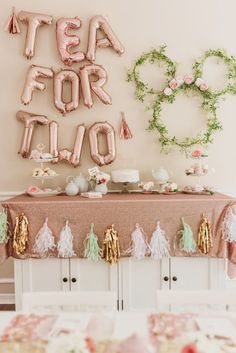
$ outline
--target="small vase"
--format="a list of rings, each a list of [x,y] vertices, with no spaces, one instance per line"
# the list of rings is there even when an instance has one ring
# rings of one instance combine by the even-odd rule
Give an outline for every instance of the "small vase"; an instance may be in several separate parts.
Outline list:
[[[107,185],[106,183],[101,183],[103,184],[98,184],[95,186],[95,190],[96,192],[100,192],[104,195],[107,194],[108,190]]]

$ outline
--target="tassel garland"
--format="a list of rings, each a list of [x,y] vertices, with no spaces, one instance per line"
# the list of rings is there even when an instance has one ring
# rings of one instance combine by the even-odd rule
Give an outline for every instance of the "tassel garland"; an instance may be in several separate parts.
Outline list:
[[[167,239],[165,233],[160,227],[160,223],[158,220],[156,230],[153,232],[150,243],[151,257],[158,260],[159,259],[161,259],[165,257],[170,257],[170,252],[169,254],[170,248],[169,242]]]
[[[149,246],[145,238],[144,232],[142,228],[138,225],[140,224],[136,224],[136,229],[132,232],[131,237],[131,247],[125,252],[128,254],[130,254],[135,258],[140,260],[145,258],[146,254],[148,253],[149,247]]]
[[[194,253],[196,250],[196,243],[194,239],[193,233],[191,227],[185,222],[183,217],[181,217],[182,224],[184,228],[177,233],[181,235],[180,244],[180,248],[181,250],[186,252],[187,253]]]
[[[41,256],[42,256],[46,255],[49,251],[54,249],[55,247],[54,237],[51,230],[48,226],[48,219],[47,217],[42,227],[36,236],[34,247],[34,252],[37,253]]]
[[[73,235],[70,227],[69,226],[68,221],[66,221],[66,225],[63,228],[60,233],[60,237],[59,241],[57,245],[58,255],[58,257],[68,258],[72,257],[76,255],[73,248]]]
[[[120,131],[120,139],[126,139],[124,140],[130,139],[132,138],[132,134],[130,129],[126,121],[124,112],[122,112],[121,115],[122,117]]]
[[[236,242],[236,216],[233,212],[231,206],[227,211],[224,218],[222,225],[222,238],[229,242]]]
[[[9,238],[8,230],[7,215],[6,211],[3,207],[1,214],[0,212],[0,244],[6,244],[8,242]]]
[[[10,17],[5,28],[5,32],[6,31],[11,34],[16,34],[20,33],[20,28],[18,24],[17,17],[15,12],[15,8],[13,7],[11,16]]]
[[[90,226],[90,231],[85,240],[84,243],[85,248],[84,253],[84,257],[89,259],[93,261],[98,261],[101,257],[102,253],[102,249],[99,247],[98,242],[98,238],[96,234],[94,232],[94,226],[93,222]]]
[[[29,238],[29,223],[27,218],[24,213],[23,213],[16,217],[14,230],[13,235],[13,248],[17,255],[22,255],[25,251],[28,244]]]
[[[212,236],[211,226],[207,218],[203,213],[202,218],[202,220],[199,228],[198,237],[198,247],[202,253],[207,254],[209,253],[213,245]]]
[[[105,261],[111,264],[117,263],[120,257],[120,250],[118,234],[114,227],[114,224],[112,224],[111,227],[107,228],[107,229],[104,234],[103,249],[103,253],[102,257],[106,260]]]

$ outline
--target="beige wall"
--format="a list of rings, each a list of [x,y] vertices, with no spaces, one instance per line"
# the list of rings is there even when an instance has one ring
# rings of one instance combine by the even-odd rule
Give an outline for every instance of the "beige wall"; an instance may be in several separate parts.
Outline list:
[[[151,168],[163,165],[173,173],[173,178],[182,185],[190,182],[184,175],[184,168],[190,163],[176,150],[167,156],[160,154],[160,147],[157,133],[150,133],[145,130],[148,124],[149,113],[145,112],[143,105],[134,99],[134,86],[126,82],[126,72],[136,58],[144,51],[164,43],[168,46],[167,52],[170,57],[179,63],[179,75],[190,73],[193,60],[209,48],[226,48],[230,54],[236,54],[235,27],[236,0],[183,0],[113,1],[109,0],[89,1],[68,0],[64,1],[14,0],[14,3],[4,0],[1,3],[0,20],[0,27],[3,28],[14,4],[17,10],[25,10],[51,14],[56,18],[63,16],[79,16],[83,23],[78,33],[81,37],[81,48],[86,51],[89,18],[97,13],[107,16],[113,28],[126,48],[125,54],[120,57],[108,49],[98,50],[96,62],[106,68],[109,77],[106,89],[114,101],[111,106],[105,106],[95,98],[94,107],[90,110],[83,106],[82,101],[78,110],[63,118],[54,107],[52,97],[52,83],[48,79],[46,92],[35,92],[32,103],[26,108],[28,111],[47,115],[51,119],[57,120],[60,125],[60,147],[72,147],[76,124],[84,122],[88,127],[96,121],[108,120],[118,132],[121,111],[125,111],[127,119],[135,137],[129,141],[122,141],[117,138],[117,160],[103,170],[109,171],[116,168],[133,167],[140,169],[142,179],[151,179]],[[23,190],[33,182],[30,176],[35,164],[17,155],[23,131],[22,124],[16,121],[15,114],[19,109],[26,109],[21,105],[20,97],[27,69],[31,63],[51,67],[57,70],[63,66],[57,53],[54,24],[50,27],[46,26],[39,31],[36,48],[36,54],[30,63],[22,56],[26,27],[21,25],[22,35],[11,36],[2,30],[0,32],[1,56],[1,96],[0,161],[1,165],[0,182],[0,192]],[[235,170],[234,162],[236,155],[235,141],[236,119],[235,111],[236,97],[229,96],[226,101],[222,103],[219,115],[225,130],[215,138],[215,144],[211,146],[209,164],[216,169],[216,174],[208,178],[207,183],[213,184],[219,189],[235,190]],[[180,95],[173,106],[165,106],[163,112],[170,131],[178,136],[190,135],[197,128],[204,128],[204,116],[199,108],[200,98],[187,98]],[[89,156],[87,136],[83,150],[81,167],[73,169],[63,164],[54,167],[60,175],[59,183],[63,186],[65,177],[83,171],[94,164]],[[224,84],[224,68],[214,65],[206,66],[205,78],[218,87]],[[163,82],[162,70],[158,68],[144,69],[143,74],[155,85],[160,87]],[[39,128],[34,137],[34,147],[40,141],[48,143],[47,129]],[[74,65],[74,69],[78,69],[80,65]]]

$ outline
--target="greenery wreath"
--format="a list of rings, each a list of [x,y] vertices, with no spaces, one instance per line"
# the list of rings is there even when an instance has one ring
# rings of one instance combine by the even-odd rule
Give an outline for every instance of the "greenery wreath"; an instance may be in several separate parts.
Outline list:
[[[147,106],[147,110],[152,110],[152,117],[149,121],[149,130],[157,130],[160,136],[159,140],[164,151],[168,152],[172,146],[178,146],[180,150],[186,152],[191,147],[195,145],[207,146],[208,144],[213,142],[213,134],[218,131],[222,130],[222,126],[217,117],[217,110],[219,106],[219,101],[226,93],[236,94],[236,56],[227,56],[226,52],[222,49],[206,51],[193,65],[193,75],[187,75],[182,78],[176,77],[176,69],[177,65],[169,58],[165,55],[166,45],[162,45],[159,50],[153,49],[148,52],[144,53],[141,57],[137,59],[133,67],[128,72],[128,82],[132,81],[136,84],[135,96],[139,101],[144,102],[147,95],[153,95],[153,100],[151,104]],[[175,100],[177,95],[181,91],[187,93],[199,94],[202,98],[202,107],[206,114],[206,130],[198,132],[195,137],[187,137],[181,140],[175,136],[171,137],[165,124],[161,118],[162,106],[162,102],[167,102],[172,104]],[[217,57],[225,63],[228,69],[228,75],[227,77],[229,81],[226,87],[218,91],[214,90],[202,79],[205,60],[210,57]],[[155,90],[142,81],[140,77],[139,68],[146,63],[155,64],[164,64],[166,68],[165,72],[167,81],[164,89],[160,91]]]

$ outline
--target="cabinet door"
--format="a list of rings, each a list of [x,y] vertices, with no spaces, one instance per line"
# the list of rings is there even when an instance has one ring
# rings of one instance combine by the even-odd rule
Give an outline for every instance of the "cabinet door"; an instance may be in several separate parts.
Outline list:
[[[75,290],[102,291],[117,291],[118,287],[118,273],[116,264],[110,265],[103,261],[93,262],[87,259],[70,259],[70,279],[71,291]]]
[[[156,291],[159,289],[169,289],[169,259],[155,260],[148,258],[141,260],[137,260],[133,258],[122,258],[119,263],[120,291],[122,298],[122,306],[123,310],[154,310],[156,306]]]
[[[171,285],[171,289],[175,290],[179,289],[184,290],[210,289],[210,263],[208,258],[186,257],[172,257],[170,263],[170,271]]]
[[[37,291],[54,291],[69,290],[70,286],[69,275],[69,260],[65,259],[30,259],[26,260],[14,260],[15,278],[16,284],[15,288],[16,294],[16,304],[17,310],[21,309],[21,302],[22,292]]]

